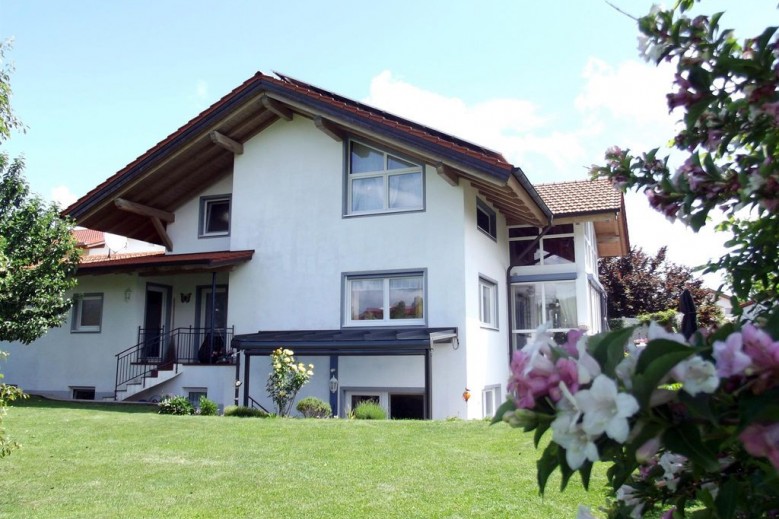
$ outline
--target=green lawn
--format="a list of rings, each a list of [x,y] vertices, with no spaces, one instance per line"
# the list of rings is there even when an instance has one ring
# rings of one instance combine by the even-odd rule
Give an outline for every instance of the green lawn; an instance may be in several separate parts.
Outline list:
[[[530,437],[503,424],[492,426],[480,421],[368,421],[241,418],[157,415],[153,408],[78,404],[35,400],[12,407],[5,422],[11,435],[24,445],[9,457],[1,459],[0,517],[102,518],[113,517],[257,517],[270,518],[421,517],[454,518],[497,517],[540,518],[574,517],[579,503],[597,506],[603,503],[604,474],[594,474],[588,494],[576,478],[564,494],[558,492],[559,478],[549,484],[546,497],[538,497],[535,480],[536,453]]]

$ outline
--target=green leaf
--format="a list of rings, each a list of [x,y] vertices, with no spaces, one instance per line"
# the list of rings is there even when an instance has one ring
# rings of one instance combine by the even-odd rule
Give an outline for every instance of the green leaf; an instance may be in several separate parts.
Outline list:
[[[502,422],[504,414],[507,412],[512,412],[516,410],[516,405],[513,399],[508,398],[503,404],[502,403],[496,411],[490,423],[491,425],[497,423]]]
[[[719,517],[726,518],[735,517],[735,513],[738,499],[739,486],[734,479],[729,479],[722,485],[721,485],[717,496],[714,502]]]
[[[611,378],[615,378],[615,370],[617,365],[624,359],[625,347],[632,336],[636,327],[632,326],[597,336],[595,340],[590,342],[591,354],[602,368],[603,373]]]
[[[694,353],[694,349],[676,342],[664,339],[656,339],[649,342],[639,359],[633,381],[634,387],[634,395],[637,399],[641,409],[648,409],[652,393],[657,389],[661,381],[673,367]]]
[[[579,471],[584,489],[589,491],[589,485],[591,473],[593,465],[591,461],[587,460],[580,468]]]
[[[688,422],[685,422],[674,427],[667,429],[663,435],[663,441],[667,448],[673,452],[687,457],[695,465],[707,472],[717,472],[720,470],[717,458],[716,453],[710,450],[702,441],[700,433],[695,425]]]
[[[555,442],[550,442],[544,451],[541,458],[537,462],[537,478],[539,489],[539,493],[543,496],[546,484],[549,477],[559,464],[558,450],[562,450]]]
[[[700,117],[706,110],[713,99],[710,95],[706,95],[700,100],[691,105],[684,117],[685,125],[689,128],[693,128]]]
[[[566,457],[566,451],[562,448],[558,448],[558,463],[560,467],[561,471],[561,482],[560,491],[563,492],[567,486],[568,483],[575,471],[571,469],[567,462]]]
[[[534,444],[535,448],[538,448],[540,442],[544,434],[549,428],[551,424],[551,421],[545,420],[540,420],[534,434]]]
[[[706,420],[711,423],[717,423],[718,419],[714,414],[711,408],[711,399],[710,395],[704,394],[699,394],[694,397],[683,391],[680,391],[678,395],[679,400],[685,405],[693,418],[701,418]]]

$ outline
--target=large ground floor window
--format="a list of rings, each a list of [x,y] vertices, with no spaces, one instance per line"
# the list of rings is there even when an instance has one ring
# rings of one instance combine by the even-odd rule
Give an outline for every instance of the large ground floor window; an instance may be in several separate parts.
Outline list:
[[[361,403],[365,401],[371,401],[381,406],[387,411],[387,415],[389,419],[424,419],[424,393],[409,393],[402,390],[394,391],[380,391],[362,390],[360,391],[346,391],[346,414],[355,409]]]
[[[530,337],[541,324],[548,324],[556,339],[564,340],[566,332],[578,326],[576,292],[576,286],[575,281],[545,281],[528,283],[516,283],[511,285],[512,303],[512,333],[514,349],[519,349],[526,344]]]

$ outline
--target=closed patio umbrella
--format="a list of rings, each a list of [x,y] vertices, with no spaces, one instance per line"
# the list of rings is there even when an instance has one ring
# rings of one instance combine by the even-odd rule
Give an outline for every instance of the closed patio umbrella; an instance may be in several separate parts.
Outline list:
[[[696,310],[694,301],[690,292],[688,289],[684,289],[680,297],[679,310],[683,315],[681,327],[682,333],[687,340],[694,334],[697,329]]]

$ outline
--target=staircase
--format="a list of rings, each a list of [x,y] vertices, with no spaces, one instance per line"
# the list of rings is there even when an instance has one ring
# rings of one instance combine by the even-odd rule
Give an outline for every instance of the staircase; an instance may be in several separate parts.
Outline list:
[[[129,399],[135,395],[157,386],[179,375],[187,365],[222,364],[235,364],[235,356],[230,344],[234,333],[234,327],[217,329],[197,328],[176,328],[167,332],[163,329],[145,329],[139,327],[137,344],[117,354],[114,400],[119,401]]]

